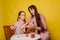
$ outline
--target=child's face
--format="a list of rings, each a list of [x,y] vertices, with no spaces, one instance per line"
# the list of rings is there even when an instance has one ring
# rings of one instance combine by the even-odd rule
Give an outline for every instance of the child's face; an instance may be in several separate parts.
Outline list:
[[[19,15],[20,19],[24,20],[26,16],[27,15],[23,12],[22,11],[20,17]]]

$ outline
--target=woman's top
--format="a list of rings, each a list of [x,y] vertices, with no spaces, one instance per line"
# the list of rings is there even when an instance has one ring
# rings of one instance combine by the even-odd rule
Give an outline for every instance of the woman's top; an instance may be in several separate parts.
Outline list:
[[[44,29],[48,29],[46,27],[46,22],[44,16],[40,14],[41,21]],[[37,25],[36,18],[34,17],[32,18],[31,16],[28,20],[30,23],[35,24],[33,25],[37,27]]]

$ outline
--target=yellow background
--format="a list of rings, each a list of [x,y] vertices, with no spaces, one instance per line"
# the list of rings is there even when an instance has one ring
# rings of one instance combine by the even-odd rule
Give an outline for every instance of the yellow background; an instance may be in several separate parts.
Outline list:
[[[15,24],[13,23],[17,20],[17,16],[18,12],[22,10],[26,12],[26,16],[28,16],[26,18],[27,20],[30,15],[28,11],[28,6],[30,6],[32,4],[36,5],[37,8],[39,13],[43,14],[45,16],[48,29],[51,35],[51,39],[54,40],[60,40],[60,2],[59,4],[60,1],[58,0],[0,0],[0,40],[5,40],[4,29],[3,30],[3,25],[10,25]]]

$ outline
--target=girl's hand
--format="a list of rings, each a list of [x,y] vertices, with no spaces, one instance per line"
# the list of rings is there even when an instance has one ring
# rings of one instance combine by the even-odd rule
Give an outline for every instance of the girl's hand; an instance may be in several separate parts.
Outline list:
[[[23,32],[26,32],[25,28],[24,27]]]
[[[14,26],[10,26],[11,30],[15,30],[15,27]]]
[[[27,23],[22,26],[25,28],[26,28],[29,23]]]
[[[27,23],[23,26],[26,28],[32,28],[33,26],[33,24],[29,23]]]

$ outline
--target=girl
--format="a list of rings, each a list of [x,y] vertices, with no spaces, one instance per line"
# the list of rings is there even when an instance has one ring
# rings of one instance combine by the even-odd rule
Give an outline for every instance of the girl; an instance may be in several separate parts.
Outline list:
[[[24,33],[25,32],[24,27],[26,26],[25,22],[26,24],[25,17],[26,15],[24,11],[20,11],[18,15],[17,23],[16,21],[13,27],[11,25],[11,29],[16,31],[15,32],[14,35],[15,33],[15,35]]]
[[[32,5],[28,7],[28,11],[30,12],[31,16],[28,21],[31,23],[29,23],[31,27],[30,28],[36,28],[36,32],[41,36],[41,40],[49,40],[49,33],[47,29],[45,19],[43,15],[39,14],[35,5]],[[34,26],[35,27],[33,27],[33,26]]]

